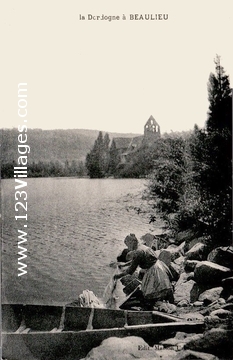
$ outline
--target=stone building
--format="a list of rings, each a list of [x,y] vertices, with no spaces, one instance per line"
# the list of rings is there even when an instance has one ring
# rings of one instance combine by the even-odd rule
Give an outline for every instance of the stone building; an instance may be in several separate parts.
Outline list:
[[[148,141],[150,142],[155,140],[159,138],[160,136],[160,127],[159,125],[153,117],[154,116],[150,116],[150,117],[144,126],[144,140],[145,142]]]
[[[116,138],[112,138],[115,143],[115,147],[120,157],[120,163],[123,164],[127,162],[130,157],[131,154],[137,150],[143,145],[147,145],[152,146],[159,137],[160,139],[160,127],[158,123],[156,121],[153,116],[149,116],[151,117],[149,118],[144,126],[144,135],[139,136],[131,138],[122,138],[120,137]]]

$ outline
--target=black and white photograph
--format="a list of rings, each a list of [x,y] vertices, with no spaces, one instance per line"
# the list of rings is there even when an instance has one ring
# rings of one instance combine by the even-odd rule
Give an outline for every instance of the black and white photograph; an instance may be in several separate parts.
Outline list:
[[[178,360],[233,360],[233,254],[232,231],[232,107],[233,53],[232,49],[233,1],[137,0],[118,1],[96,0],[10,0],[0,2],[1,60],[0,155],[1,245],[1,360],[127,360],[131,359]]]

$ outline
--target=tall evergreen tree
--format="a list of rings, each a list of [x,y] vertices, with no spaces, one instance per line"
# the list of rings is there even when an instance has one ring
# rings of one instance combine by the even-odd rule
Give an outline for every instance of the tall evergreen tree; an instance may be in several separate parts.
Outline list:
[[[231,132],[232,126],[232,112],[231,91],[229,79],[229,76],[225,74],[224,68],[220,65],[220,58],[217,54],[215,61],[216,74],[211,73],[209,77],[208,88],[209,109],[208,118],[206,126],[208,132],[218,131],[224,129],[229,129]]]
[[[105,176],[108,168],[108,161],[109,153],[108,155],[109,150],[108,147],[109,141],[109,137],[106,133],[104,139],[101,131],[100,131],[98,136],[91,151],[87,154],[86,161],[86,167],[88,171],[88,175],[92,178],[101,178]]]
[[[232,127],[231,123],[232,105],[232,98],[228,76],[226,76],[223,68],[220,64],[220,59],[218,56],[215,61],[216,67],[216,74],[210,74],[208,86],[209,100],[209,112],[205,130],[195,129],[195,133],[192,145],[193,169],[195,174],[194,179],[197,188],[200,194],[200,208],[203,220],[208,226],[208,231],[215,243],[219,243],[226,244],[231,242],[232,202]]]
[[[110,147],[109,154],[109,173],[114,176],[115,174],[116,176],[117,169],[117,165],[118,165],[120,161],[117,149],[116,148],[116,144],[114,139],[113,139]]]
[[[105,151],[108,151],[109,150],[109,146],[110,140],[108,132],[107,134],[106,132],[103,139],[103,143]]]
[[[105,174],[107,174],[109,170],[109,164],[110,158],[109,147],[110,141],[109,134],[107,133],[105,133],[103,140],[103,155],[102,153],[103,161],[103,170]]]

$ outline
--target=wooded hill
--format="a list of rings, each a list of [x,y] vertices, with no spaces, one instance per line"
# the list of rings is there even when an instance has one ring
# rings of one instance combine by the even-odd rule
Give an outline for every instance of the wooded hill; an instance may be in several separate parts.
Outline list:
[[[84,176],[89,175],[86,166],[86,158],[93,146],[100,131],[96,130],[76,129],[63,130],[53,130],[27,129],[27,140],[26,144],[30,147],[30,153],[27,154],[28,163],[27,164],[28,169],[27,176],[30,177],[79,176]],[[17,165],[18,153],[18,129],[1,129],[1,178],[13,178],[13,167]],[[110,143],[113,138],[133,138],[139,134],[125,133],[127,134],[117,133],[103,133],[103,135],[107,135]],[[118,176],[123,177],[132,177],[145,176],[145,171],[141,172],[140,166],[136,173],[129,169],[125,172],[119,172]],[[180,136],[185,138],[189,135],[189,132],[164,134],[164,136],[174,137]],[[114,172],[106,171],[105,176],[115,175]],[[136,163],[140,160],[135,159]],[[143,151],[141,156],[143,156]]]
[[[95,140],[99,134],[98,130],[75,129],[63,130],[52,130],[28,129],[27,133],[28,139],[27,143],[30,147],[30,154],[28,154],[28,164],[43,162],[57,161],[64,165],[66,161],[71,162],[74,160],[78,162],[81,161],[85,162],[86,155],[94,145]],[[17,151],[18,141],[18,129],[15,128],[11,129],[1,129],[1,164],[11,163],[17,161],[18,155]],[[114,137],[133,137],[139,134],[133,134],[109,133],[110,140]]]

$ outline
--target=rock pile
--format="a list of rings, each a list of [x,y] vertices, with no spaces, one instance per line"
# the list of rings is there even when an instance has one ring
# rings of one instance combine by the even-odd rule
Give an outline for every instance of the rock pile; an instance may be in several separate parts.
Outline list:
[[[195,304],[196,301],[201,302],[205,305],[208,305],[212,302],[220,298],[224,298],[225,302],[230,301],[233,294],[233,247],[220,247],[215,249],[208,254],[206,250],[207,246],[200,242],[198,242],[186,252],[184,250],[186,245],[178,246],[174,250],[174,244],[170,249],[170,245],[167,249],[160,252],[159,258],[162,257],[164,251],[169,252],[170,250],[175,265],[179,267],[179,278],[175,285],[174,292],[175,303],[179,306],[181,301],[184,300],[189,304]],[[174,257],[174,253],[179,252],[179,256]]]
[[[168,340],[162,344],[170,348],[175,344],[186,350],[210,353],[222,359],[233,359],[233,247],[218,247],[209,252],[206,240],[204,237],[197,239],[193,239],[188,245],[185,241],[178,246],[170,245],[166,249],[160,251],[159,258],[164,257],[164,252],[170,252],[172,262],[179,267],[179,279],[174,285],[174,300],[177,307],[175,313],[179,316],[188,320],[194,320],[203,319],[205,324],[205,330],[203,334],[196,334],[190,337],[187,333],[185,337],[180,343],[179,336]],[[187,356],[180,354],[182,359],[199,358],[197,357]]]
[[[151,348],[142,338],[135,337],[115,338],[109,338],[103,341],[101,345],[90,352],[85,359],[99,360],[116,359],[127,359],[182,360],[194,359],[203,360],[233,360],[233,247],[218,247],[209,251],[207,238],[193,238],[189,241],[182,241],[179,246],[168,243],[165,249],[158,245],[158,240],[154,241],[149,235],[145,239],[155,248],[158,258],[168,265],[173,275],[174,295],[175,306],[161,302],[157,304],[157,310],[168,312],[187,320],[203,320],[205,325],[205,331],[200,334],[192,334],[177,332],[173,338],[165,340]],[[163,238],[163,247],[165,243]]]

